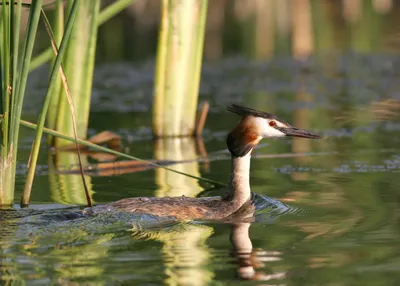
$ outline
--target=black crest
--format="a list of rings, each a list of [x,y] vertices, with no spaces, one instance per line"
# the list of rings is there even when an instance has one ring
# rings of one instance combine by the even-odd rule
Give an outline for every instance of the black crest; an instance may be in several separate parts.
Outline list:
[[[262,117],[262,118],[278,120],[281,121],[275,115],[268,113],[260,111],[250,108],[242,106],[236,104],[232,104],[228,106],[227,105],[227,110],[238,115],[243,116],[249,116]]]

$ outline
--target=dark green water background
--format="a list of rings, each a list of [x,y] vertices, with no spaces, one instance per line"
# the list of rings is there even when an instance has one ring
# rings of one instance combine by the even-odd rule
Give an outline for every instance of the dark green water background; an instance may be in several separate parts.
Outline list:
[[[79,175],[56,175],[49,165],[48,150],[43,147],[40,156],[40,164],[33,190],[33,206],[29,209],[0,212],[0,281],[8,285],[47,285],[51,284],[76,285],[234,285],[400,285],[400,147],[400,58],[396,52],[400,29],[394,27],[397,8],[388,17],[372,16],[363,22],[378,21],[380,30],[365,36],[372,45],[358,51],[345,39],[341,49],[318,50],[310,59],[303,61],[293,59],[289,54],[277,55],[269,59],[255,60],[238,47],[240,41],[225,36],[225,40],[233,41],[231,54],[204,64],[199,101],[208,100],[211,106],[203,137],[208,160],[173,166],[181,171],[223,182],[228,180],[230,168],[229,155],[225,150],[225,136],[239,118],[224,111],[227,104],[237,102],[273,113],[296,126],[323,133],[326,138],[316,141],[284,139],[263,141],[254,153],[251,169],[251,183],[253,192],[283,201],[291,207],[281,213],[263,213],[252,225],[199,222],[177,223],[155,221],[149,218],[113,214],[67,221],[61,215],[78,209],[84,198]],[[135,50],[135,56],[116,56],[100,43],[98,64],[95,73],[89,134],[93,135],[103,130],[109,130],[121,135],[125,152],[146,159],[188,160],[202,158],[194,141],[173,139],[155,142],[151,134],[151,109],[153,86],[154,61],[139,60],[150,56],[142,49]],[[113,176],[92,176],[90,181],[95,203],[104,203],[133,196],[196,195],[209,186],[159,169]],[[35,121],[36,107],[42,101],[47,70],[41,69],[32,74],[29,90],[25,104],[26,118]],[[24,184],[26,165],[33,136],[31,130],[23,129],[16,197],[18,202]],[[236,245],[229,239],[232,234],[240,238]],[[264,282],[245,281],[244,276]],[[207,195],[218,195],[220,190],[213,190]],[[253,247],[252,251],[245,247],[250,240]],[[244,246],[239,255],[233,250]],[[100,40],[107,36],[103,29]],[[97,162],[89,156],[89,163]]]

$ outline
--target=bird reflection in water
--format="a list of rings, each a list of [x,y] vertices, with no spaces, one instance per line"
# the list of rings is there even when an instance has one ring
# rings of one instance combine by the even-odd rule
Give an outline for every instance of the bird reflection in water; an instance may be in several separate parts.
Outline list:
[[[251,224],[247,222],[240,222],[236,223],[233,223],[231,227],[230,239],[233,249],[232,254],[237,260],[238,267],[237,268],[237,277],[244,280],[253,280],[266,281],[286,278],[286,272],[281,272],[266,274],[263,270],[266,262],[272,262],[280,260],[280,255],[283,253],[276,251],[265,251],[261,249],[254,249],[249,234],[249,229]]]

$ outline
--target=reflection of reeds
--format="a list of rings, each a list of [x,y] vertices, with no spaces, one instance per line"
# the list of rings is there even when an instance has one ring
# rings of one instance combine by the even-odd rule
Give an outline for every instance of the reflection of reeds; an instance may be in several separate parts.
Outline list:
[[[294,126],[298,126],[305,129],[309,129],[310,125],[310,110],[307,108],[297,108],[294,112],[294,116],[293,123],[294,121]],[[292,149],[293,153],[306,153],[310,152],[311,148],[311,140],[302,140],[302,138],[292,138]],[[302,85],[296,93],[295,98],[296,102],[306,103],[312,101],[312,96],[304,91]],[[304,180],[308,179],[308,174],[304,173],[299,173],[293,172],[291,175],[294,180]],[[306,163],[310,159],[307,157],[296,157],[295,160],[297,163],[302,164]],[[300,79],[301,81],[304,79]]]
[[[392,98],[379,101],[371,102],[369,107],[360,107],[350,111],[344,112],[339,116],[336,116],[334,119],[341,125],[367,120],[373,120],[380,121],[391,120],[400,118],[400,101]]]
[[[157,240],[163,243],[162,251],[163,255],[163,260],[165,267],[165,274],[167,277],[165,280],[166,285],[207,285],[212,281],[213,273],[203,266],[208,262],[210,256],[209,251],[205,243],[213,232],[212,228],[204,225],[182,224],[176,224],[170,227],[165,227],[161,229],[146,229],[133,225],[132,232],[133,239],[146,239]]]
[[[20,263],[18,263],[18,258],[10,250],[15,242],[15,237],[22,237],[18,235],[18,225],[21,219],[13,212],[6,212],[2,211],[0,214],[0,229],[2,230],[2,234],[0,237],[0,285],[25,285],[23,278],[19,269]]]
[[[29,259],[46,268],[46,265],[52,265],[52,275],[48,276],[48,273],[35,271],[30,275],[24,275],[24,278],[30,281],[43,278],[42,275],[47,275],[48,284],[53,285],[76,285],[83,281],[90,281],[88,285],[103,285],[104,281],[100,281],[100,276],[104,273],[105,267],[99,262],[107,257],[110,244],[108,242],[114,238],[114,233],[96,234],[94,235],[82,225],[71,225],[65,224],[62,226],[54,224],[49,228],[42,225],[43,229],[35,229],[35,235],[30,236],[31,242],[21,245],[21,252]],[[55,222],[49,222],[50,224]]]
[[[380,101],[371,103],[370,110],[375,120],[380,120],[395,119],[400,117],[400,101],[397,99],[387,99]]]
[[[197,158],[196,147],[196,141],[192,138],[160,138],[155,141],[154,149],[155,151],[155,158],[158,160],[162,160],[180,162],[193,160]],[[199,183],[191,178],[182,176],[179,174],[170,172],[164,169],[156,169],[156,182],[159,187],[156,195],[161,197],[166,196],[179,196],[183,195],[190,196],[195,196],[203,190],[198,184]],[[170,168],[199,177],[199,162],[194,161],[192,162],[183,163],[172,165]]]
[[[82,190],[83,186],[82,178],[80,175],[72,174],[65,174],[59,173],[59,170],[68,166],[78,165],[78,159],[76,153],[64,152],[58,152],[53,157],[50,153],[49,158],[49,181],[52,199],[57,203],[66,204],[70,204],[87,205],[85,194]],[[91,198],[93,195],[91,180],[91,176],[85,176],[85,180],[88,187]],[[87,165],[87,157],[82,154],[81,158],[83,165]]]

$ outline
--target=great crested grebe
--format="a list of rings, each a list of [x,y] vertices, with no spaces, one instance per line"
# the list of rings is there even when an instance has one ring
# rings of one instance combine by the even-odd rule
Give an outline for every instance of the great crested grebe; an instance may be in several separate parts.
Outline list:
[[[231,154],[231,164],[232,168],[226,196],[218,197],[192,198],[183,196],[181,197],[141,197],[124,199],[111,203],[107,205],[117,210],[127,212],[131,212],[139,214],[147,214],[162,217],[173,217],[179,220],[204,219],[220,220],[231,216],[245,207],[250,205],[251,193],[249,178],[251,153],[262,138],[268,138],[290,136],[315,139],[322,137],[311,132],[294,127],[278,118],[274,115],[234,104],[227,107],[227,110],[236,114],[242,117],[239,123],[228,135],[226,140],[227,146]]]

